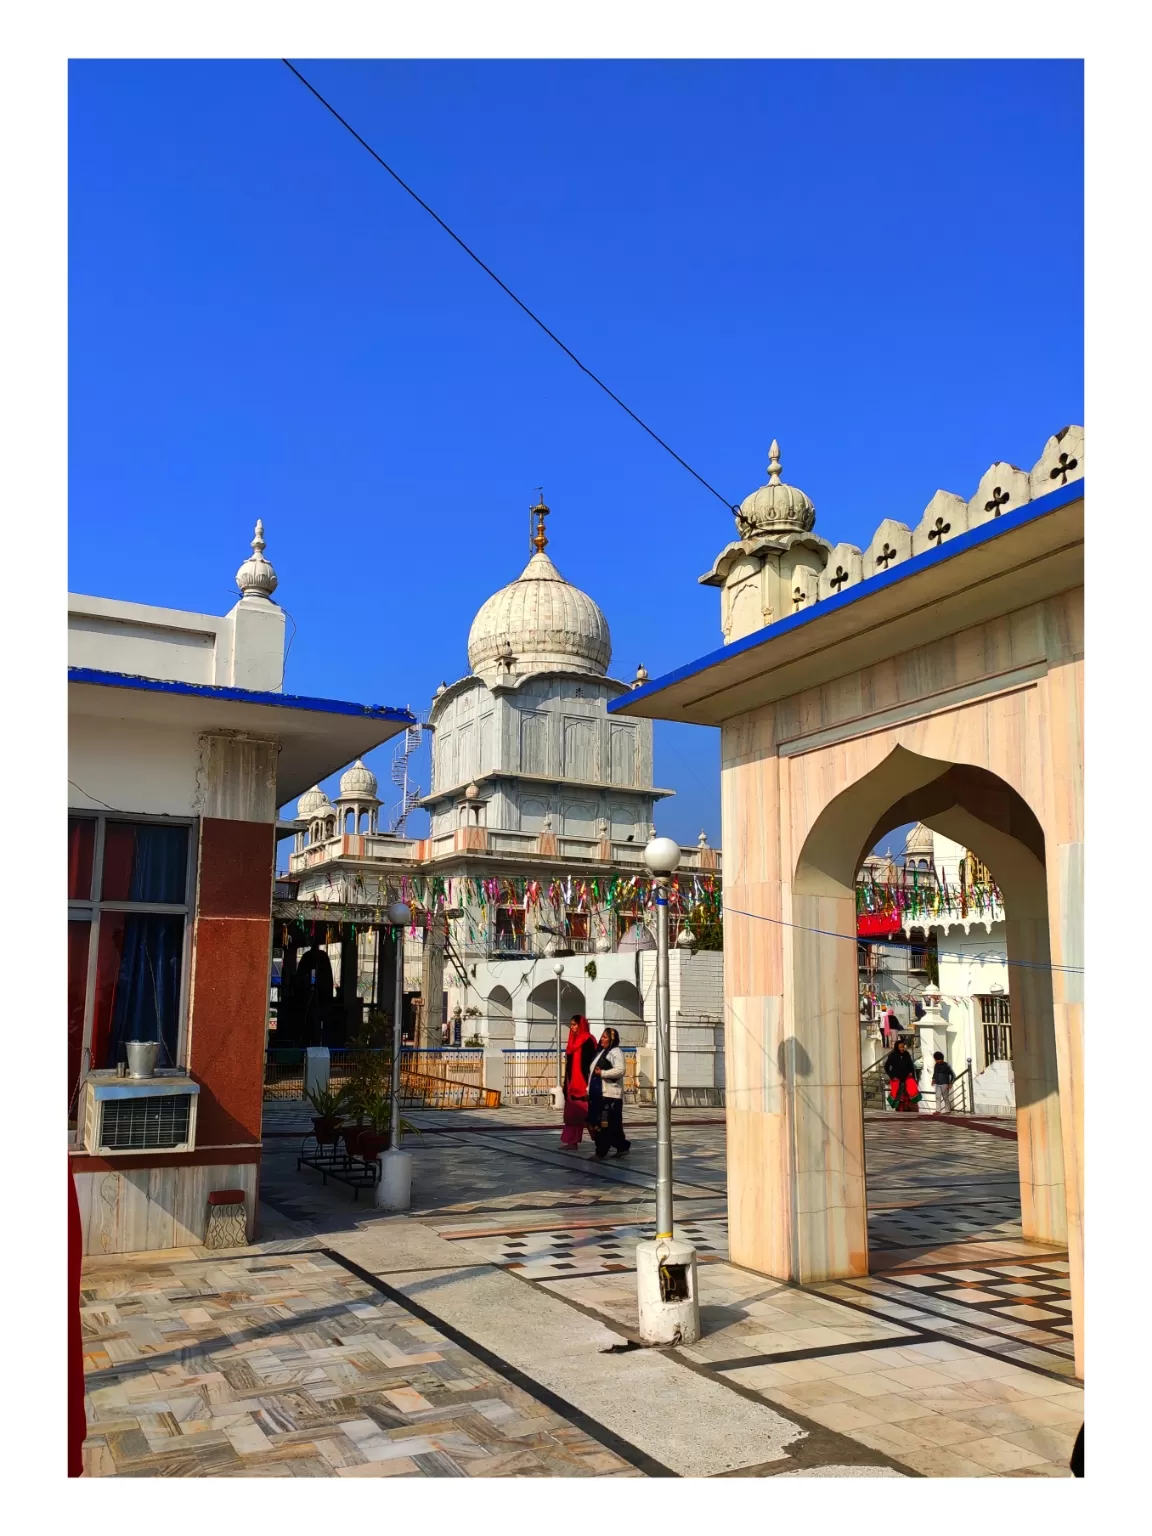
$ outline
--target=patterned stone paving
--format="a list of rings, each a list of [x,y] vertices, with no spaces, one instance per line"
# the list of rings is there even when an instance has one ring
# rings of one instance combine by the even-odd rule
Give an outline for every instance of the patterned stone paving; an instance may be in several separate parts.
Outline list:
[[[323,1254],[297,1252],[283,1256],[121,1264],[105,1260],[88,1268],[82,1293],[89,1435],[84,1470],[91,1476],[336,1477],[640,1477],[632,1466]]]
[[[675,1116],[677,1227],[698,1247],[703,1339],[677,1353],[685,1364],[807,1423],[805,1475],[900,1475],[891,1468],[932,1476],[1068,1476],[1067,1459],[1084,1410],[1073,1372],[1066,1255],[1021,1239],[1014,1140],[928,1116],[866,1116],[871,1276],[819,1287],[790,1287],[727,1263],[723,1113],[694,1111]],[[90,1266],[85,1322],[91,1390],[89,1470],[97,1475],[511,1476],[640,1475],[632,1464],[562,1416],[324,1255],[250,1252],[226,1258],[194,1253]],[[630,1157],[596,1165],[588,1147],[562,1154],[546,1110],[416,1114],[426,1134],[407,1139],[415,1164],[412,1216],[466,1260],[510,1275],[628,1332],[635,1330],[634,1247],[652,1228],[656,1144],[651,1110],[629,1115]],[[296,1170],[301,1107],[271,1105],[261,1192],[284,1222],[282,1250],[316,1243],[304,1233],[368,1233],[377,1219],[369,1199]]]
[[[1068,1459],[1083,1416],[1083,1394],[1078,1384],[934,1333],[935,1318],[886,1298],[870,1313],[837,1301],[841,1287],[811,1289],[788,1286],[719,1261],[698,1269],[703,1337],[696,1345],[675,1351],[700,1369],[757,1393],[775,1409],[801,1415],[926,1476],[1069,1476]],[[558,1278],[543,1282],[545,1288],[628,1329],[636,1326],[635,1280],[631,1274]]]
[[[1004,1264],[984,1264],[916,1273],[903,1271],[820,1287],[824,1293],[890,1314],[892,1308],[914,1307],[918,1317],[936,1332],[1065,1376],[1074,1374],[1069,1269],[1067,1260],[1047,1256]]]

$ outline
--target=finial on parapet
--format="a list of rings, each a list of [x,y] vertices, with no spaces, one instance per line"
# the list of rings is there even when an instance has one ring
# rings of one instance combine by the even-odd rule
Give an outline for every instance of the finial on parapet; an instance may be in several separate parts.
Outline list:
[[[649,680],[649,673],[642,662],[638,664],[634,679],[631,686],[634,690],[644,685]]]
[[[263,519],[258,519],[255,526],[255,534],[251,544],[253,553],[241,566],[236,574],[236,583],[243,598],[253,597],[269,599],[278,584],[278,578],[270,562],[264,558],[265,543]]]
[[[780,451],[778,441],[773,439],[769,451],[769,485],[781,485],[781,468]]]
[[[536,553],[542,553],[548,542],[545,532],[545,518],[550,514],[550,508],[544,503],[542,488],[537,488],[537,503],[529,510],[536,519],[536,526],[535,531],[530,541]]]
[[[697,846],[702,849],[708,847],[708,842],[706,833],[704,829],[701,829],[698,839],[698,843]]]

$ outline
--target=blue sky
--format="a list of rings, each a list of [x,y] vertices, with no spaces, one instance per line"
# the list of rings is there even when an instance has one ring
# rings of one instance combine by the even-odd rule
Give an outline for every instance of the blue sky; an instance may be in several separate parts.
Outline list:
[[[539,484],[552,508],[550,555],[606,611],[614,641],[613,675],[629,678],[642,659],[653,677],[718,645],[718,593],[695,582],[734,533],[731,515],[588,382],[355,143],[279,62],[72,62],[70,90],[70,585],[75,591],[223,613],[258,515],[295,630],[285,678],[288,690],[423,708],[438,682],[463,675],[471,616],[527,560],[527,509]],[[786,478],[813,497],[819,534],[864,544],[884,516],[914,523],[938,486],[967,495],[996,458],[1031,466],[1051,432],[1082,417],[1082,65],[1072,62],[296,62],[311,81],[563,339],[731,502],[763,483],[769,440],[780,438]],[[719,840],[717,733],[657,725],[657,783],[679,791],[658,813],[660,829],[691,843],[702,826]],[[372,762],[386,779],[388,746]]]

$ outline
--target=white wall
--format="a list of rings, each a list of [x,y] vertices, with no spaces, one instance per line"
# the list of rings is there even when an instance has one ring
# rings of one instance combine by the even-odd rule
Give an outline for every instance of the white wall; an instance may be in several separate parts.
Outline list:
[[[69,665],[145,677],[207,685],[240,687],[257,691],[283,691],[285,619],[283,610],[271,600],[251,596],[236,603],[227,615],[219,617],[72,593],[69,597]]]
[[[1006,996],[1010,987],[1004,922],[985,923],[977,920],[967,924],[934,925],[939,953],[939,989],[944,999],[941,1009],[949,1031],[955,1031],[954,1050],[959,1058],[951,1063],[957,1072],[962,1071],[967,1057],[972,1058],[976,1072],[982,1067],[982,1029],[978,1003],[969,999],[1001,990]],[[957,996],[966,1001],[954,1001]]]
[[[552,964],[564,964],[563,982],[579,988],[584,996],[584,1011],[597,1033],[605,1020],[607,991],[617,982],[632,983],[638,990],[645,1029],[632,1042],[630,1030],[621,1029],[623,1044],[636,1043],[641,1086],[650,1087],[655,1079],[655,953],[563,957],[559,963],[550,959],[480,961],[467,989],[460,986],[457,978],[445,971],[450,1013],[455,1006],[481,1008],[481,1018],[463,1021],[463,1037],[478,1034],[488,1040],[487,999],[496,987],[503,987],[511,996],[515,1048],[550,1048],[554,1040],[554,1022],[533,1024],[529,1017],[529,999],[537,987],[552,989],[556,985]],[[672,1090],[723,1090],[724,1084],[723,956],[718,952],[687,953],[675,949],[670,953],[671,1055]],[[587,963],[595,963],[595,979],[585,975]]]
[[[99,811],[109,808],[133,814],[193,816],[200,813],[197,773],[201,752],[199,736],[195,730],[102,718],[70,715],[68,749],[69,809]]]

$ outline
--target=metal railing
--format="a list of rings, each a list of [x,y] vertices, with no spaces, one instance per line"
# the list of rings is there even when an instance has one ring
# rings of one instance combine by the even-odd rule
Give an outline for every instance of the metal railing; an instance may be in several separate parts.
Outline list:
[[[263,1094],[264,1100],[289,1100],[303,1098],[303,1076],[304,1050],[300,1048],[269,1048],[266,1052]]]
[[[536,1103],[548,1103],[551,1090],[556,1085],[557,1061],[555,1050],[517,1048],[503,1050],[504,1066],[504,1101],[512,1103],[526,1100]],[[624,1102],[633,1104],[637,1102],[639,1087],[636,1046],[621,1047],[625,1058]]]
[[[461,1097],[482,1095],[479,1101],[494,1107],[500,1102],[499,1094],[483,1088],[483,1050],[474,1048],[448,1048],[437,1050],[404,1048],[401,1059],[402,1104],[406,1107],[433,1106],[427,1103],[430,1098],[443,1098],[447,1107],[467,1107],[460,1103]],[[263,1100],[304,1100],[304,1048],[273,1048],[266,1051]],[[381,1048],[337,1047],[329,1050],[329,1085],[336,1090],[345,1087],[355,1080],[357,1064],[388,1060],[389,1053]]]

